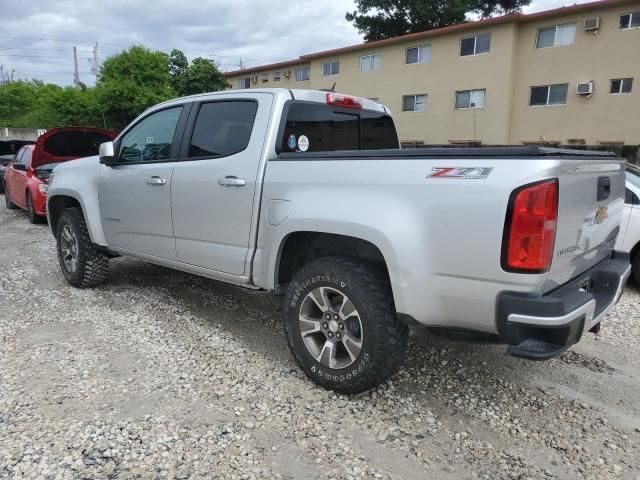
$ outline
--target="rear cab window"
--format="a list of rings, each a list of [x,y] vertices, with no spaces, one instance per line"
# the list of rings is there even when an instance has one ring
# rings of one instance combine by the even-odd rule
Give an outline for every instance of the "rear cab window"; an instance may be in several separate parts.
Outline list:
[[[361,110],[342,108],[315,102],[292,101],[286,111],[286,120],[280,146],[282,152],[314,152],[352,150],[397,149],[399,145],[396,129],[392,118],[387,113],[370,110]]]

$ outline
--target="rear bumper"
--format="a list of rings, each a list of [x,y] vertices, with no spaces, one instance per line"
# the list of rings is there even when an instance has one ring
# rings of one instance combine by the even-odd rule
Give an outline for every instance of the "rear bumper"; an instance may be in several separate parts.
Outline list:
[[[501,336],[509,346],[507,352],[514,356],[537,360],[543,360],[556,356],[580,340],[583,334],[597,327],[608,312],[618,302],[631,271],[628,253],[614,252],[610,258],[603,261],[574,279],[543,296],[535,298],[512,292],[505,292],[500,295],[498,301],[498,329]]]

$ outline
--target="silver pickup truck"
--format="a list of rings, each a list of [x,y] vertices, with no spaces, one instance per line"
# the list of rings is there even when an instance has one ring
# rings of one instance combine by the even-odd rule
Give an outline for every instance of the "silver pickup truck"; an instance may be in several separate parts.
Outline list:
[[[102,144],[99,156],[69,162],[56,167],[48,189],[48,218],[56,240],[60,266],[70,285],[91,288],[106,279],[110,257],[124,255],[245,287],[270,291],[283,300],[284,328],[293,357],[311,380],[345,394],[361,391],[379,384],[395,371],[406,352],[410,325],[415,322],[442,331],[483,332],[504,343],[511,355],[533,359],[552,358],[579,341],[585,333],[596,330],[607,312],[618,300],[630,271],[628,255],[613,252],[624,205],[624,161],[609,154],[528,147],[401,150],[390,110],[376,102],[329,92],[279,89],[251,89],[193,96],[163,103],[145,111],[111,143]]]

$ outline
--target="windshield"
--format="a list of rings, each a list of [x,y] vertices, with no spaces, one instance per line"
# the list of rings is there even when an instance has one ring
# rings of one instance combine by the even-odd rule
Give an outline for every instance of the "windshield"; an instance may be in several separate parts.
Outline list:
[[[626,181],[627,181],[637,188],[640,188],[640,167],[633,165],[626,165]]]

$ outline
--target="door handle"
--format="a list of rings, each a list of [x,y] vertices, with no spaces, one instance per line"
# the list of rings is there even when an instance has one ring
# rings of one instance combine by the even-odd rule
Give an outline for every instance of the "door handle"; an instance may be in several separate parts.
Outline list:
[[[234,186],[238,187],[247,185],[246,184],[246,180],[244,179],[238,178],[235,176],[226,176],[226,177],[218,179],[218,184],[222,186]]]
[[[153,176],[146,179],[146,183],[149,185],[165,185],[167,180],[158,176]]]

